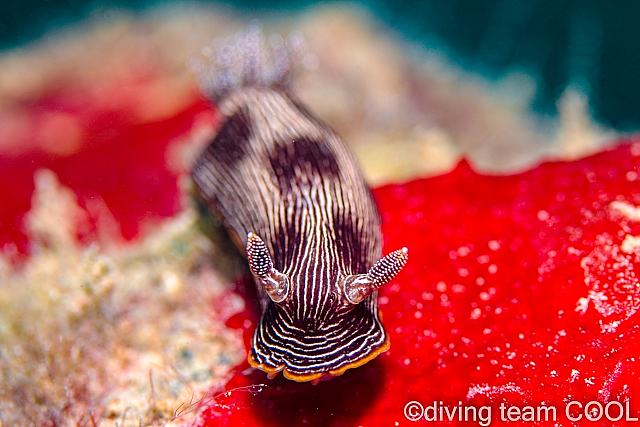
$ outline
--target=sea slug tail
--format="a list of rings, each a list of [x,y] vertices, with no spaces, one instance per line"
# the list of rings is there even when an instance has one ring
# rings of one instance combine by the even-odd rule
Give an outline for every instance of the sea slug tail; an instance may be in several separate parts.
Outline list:
[[[313,68],[317,60],[314,55],[307,53],[306,43],[300,32],[293,32],[285,39],[276,34],[269,37],[268,46],[260,24],[254,21],[244,30],[238,31],[235,35],[214,40],[212,44],[203,48],[201,58],[195,58],[190,61],[190,67],[196,76],[201,92],[217,103],[232,91],[248,86],[264,86],[287,90],[298,72],[305,68]]]

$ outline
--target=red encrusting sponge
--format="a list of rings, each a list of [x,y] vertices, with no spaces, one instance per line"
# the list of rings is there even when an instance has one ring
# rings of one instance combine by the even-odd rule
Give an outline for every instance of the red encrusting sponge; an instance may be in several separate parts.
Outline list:
[[[263,373],[241,365],[224,390],[213,391],[216,397],[201,414],[202,426],[258,426],[287,425],[348,426],[487,425],[487,414],[491,414],[491,425],[614,425],[612,419],[623,416],[615,425],[632,425],[640,415],[639,393],[640,281],[640,141],[636,138],[588,158],[567,162],[548,162],[518,175],[488,176],[476,173],[465,160],[446,175],[375,189],[375,195],[383,217],[386,248],[408,246],[410,257],[406,268],[379,292],[384,324],[391,336],[391,349],[367,365],[319,385],[297,384],[279,377],[269,381]],[[232,325],[255,324],[255,314],[248,310],[232,319]],[[249,339],[253,326],[244,332]]]

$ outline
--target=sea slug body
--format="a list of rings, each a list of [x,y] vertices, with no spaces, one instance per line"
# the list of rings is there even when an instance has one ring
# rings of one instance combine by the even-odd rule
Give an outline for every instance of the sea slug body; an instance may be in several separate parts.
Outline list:
[[[293,35],[286,42],[277,37],[271,39],[272,50],[268,54],[260,28],[253,25],[221,44],[206,67],[201,64],[197,70],[203,90],[217,105],[223,121],[217,135],[195,163],[192,174],[198,196],[210,210],[220,217],[230,234],[245,253],[261,297],[263,314],[255,333],[249,355],[249,363],[273,376],[282,371],[285,377],[297,381],[317,381],[344,373],[347,369],[361,366],[389,348],[389,338],[380,321],[377,302],[377,290],[392,279],[406,264],[408,257],[406,247],[382,257],[381,223],[377,208],[353,158],[335,132],[315,117],[292,95],[289,86],[297,65],[305,61],[301,37]]]

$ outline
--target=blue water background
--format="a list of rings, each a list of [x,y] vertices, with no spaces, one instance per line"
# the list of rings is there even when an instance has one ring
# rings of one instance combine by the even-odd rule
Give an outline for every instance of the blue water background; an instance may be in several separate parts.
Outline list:
[[[432,0],[398,2],[389,0],[371,0],[357,3],[370,11],[376,18],[408,40],[421,43],[430,48],[440,49],[466,70],[496,79],[512,70],[524,71],[538,78],[537,91],[532,106],[540,114],[555,114],[557,100],[568,85],[574,86],[588,95],[592,113],[598,121],[623,131],[640,130],[640,37],[637,30],[640,19],[640,1],[582,0]],[[138,13],[159,4],[145,0],[115,0],[107,1],[67,0],[2,0],[0,18],[0,49],[6,50],[41,37],[52,29],[69,25],[91,16],[107,15],[116,9]],[[247,13],[282,12],[286,13],[304,10],[311,2],[298,0],[240,0],[226,5]]]

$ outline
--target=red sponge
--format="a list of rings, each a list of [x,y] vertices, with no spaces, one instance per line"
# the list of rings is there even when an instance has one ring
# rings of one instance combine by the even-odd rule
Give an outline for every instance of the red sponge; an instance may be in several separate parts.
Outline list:
[[[256,426],[281,425],[346,426],[485,425],[489,414],[493,425],[575,425],[615,425],[629,423],[625,417],[639,417],[640,367],[640,316],[640,140],[635,140],[579,161],[545,163],[529,171],[512,176],[486,176],[477,173],[463,160],[454,171],[445,175],[377,189],[375,193],[383,216],[386,248],[407,247],[410,259],[404,270],[380,292],[383,321],[391,336],[391,349],[369,364],[316,386],[296,383],[280,378],[270,381],[263,373],[241,367],[225,388],[230,393],[217,395],[202,415],[203,425]],[[587,416],[600,421],[588,422]]]

